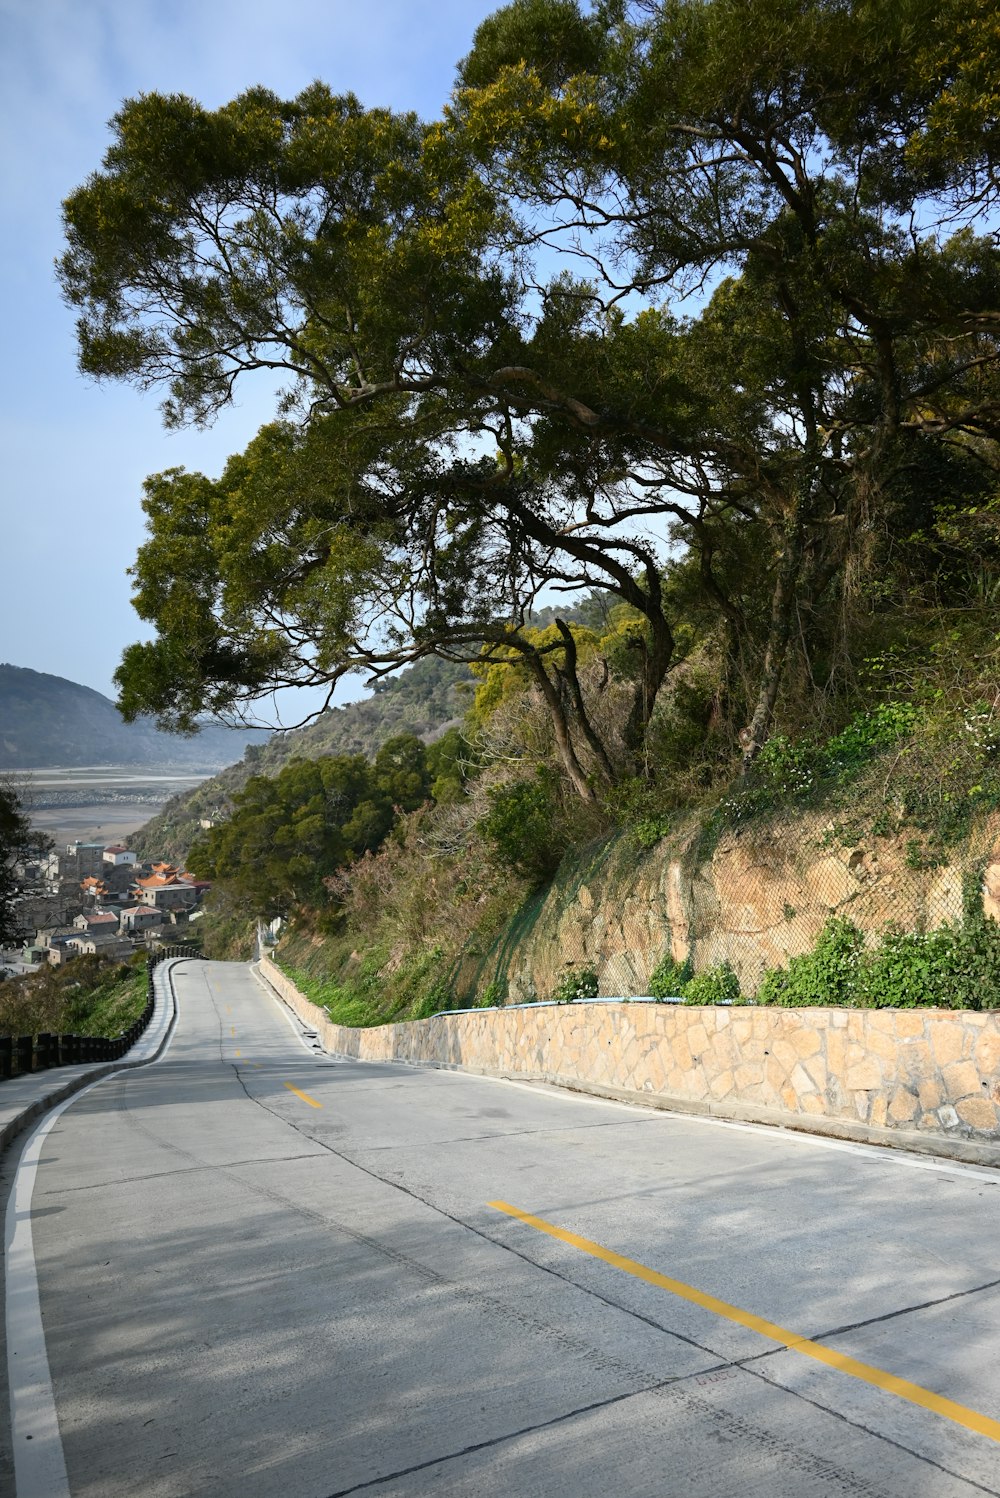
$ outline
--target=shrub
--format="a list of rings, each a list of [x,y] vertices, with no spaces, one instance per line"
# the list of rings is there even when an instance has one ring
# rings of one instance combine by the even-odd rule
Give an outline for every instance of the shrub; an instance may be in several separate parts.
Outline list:
[[[741,995],[739,980],[731,965],[727,961],[717,966],[710,967],[697,974],[688,982],[683,996],[685,1005],[714,1005],[739,1002]]]
[[[963,926],[924,933],[889,931],[873,948],[865,950],[863,933],[843,918],[829,920],[813,951],[791,959],[786,969],[774,969],[766,975],[757,996],[757,1003],[786,1006],[809,1005],[843,1005],[878,1008],[934,1007],[976,1010],[1000,1006],[1000,927],[980,913],[967,913]]]
[[[663,816],[649,816],[640,819],[633,828],[633,835],[639,847],[645,850],[651,849],[664,837],[668,834],[670,827],[668,819]]]
[[[571,968],[562,978],[556,988],[553,997],[555,1002],[568,1003],[580,999],[596,997],[598,993],[598,978],[595,968],[589,967]]]
[[[774,969],[767,973],[757,995],[757,1004],[785,1006],[818,1005],[849,1005],[855,1002],[865,937],[854,924],[844,918],[834,917],[828,920],[813,951],[791,958],[786,969]]]
[[[683,996],[687,985],[693,977],[693,966],[689,957],[678,962],[668,953],[661,960],[651,974],[647,986],[649,994],[657,999],[664,999]]]
[[[448,1010],[454,1007],[455,999],[452,990],[446,981],[442,979],[437,979],[432,984],[420,1002],[416,1004],[413,1010],[413,1019],[421,1019],[428,1018],[439,1012]]]
[[[554,874],[565,848],[564,841],[558,836],[555,825],[556,807],[547,777],[539,775],[535,780],[518,782],[491,791],[491,809],[479,825],[479,830],[492,846],[499,860],[520,874],[536,883],[543,883]]]
[[[948,991],[950,960],[953,954],[954,936],[948,929],[927,933],[889,933],[875,950],[867,955],[861,971],[858,998],[865,1005],[878,1008],[891,1007],[948,1006],[948,1000],[942,997]]]

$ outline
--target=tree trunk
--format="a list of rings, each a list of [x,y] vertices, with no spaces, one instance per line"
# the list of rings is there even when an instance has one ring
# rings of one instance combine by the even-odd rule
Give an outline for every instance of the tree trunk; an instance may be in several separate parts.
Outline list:
[[[613,784],[615,777],[613,767],[605,747],[593,726],[587,713],[578,676],[576,643],[569,626],[562,620],[557,618],[555,623],[565,643],[565,661],[564,672],[573,700],[575,712],[585,739],[601,766],[609,782]]]
[[[651,627],[652,643],[645,653],[642,665],[642,677],[636,687],[630,711],[623,732],[625,746],[638,763],[645,746],[646,734],[660,689],[672,661],[674,644],[673,634],[662,615],[651,612],[646,615]]]
[[[749,724],[740,735],[743,751],[743,770],[745,774],[751,767],[767,740],[784,668],[794,615],[797,587],[802,565],[805,537],[800,498],[786,525],[784,540],[773,591],[767,642],[754,710]]]
[[[558,749],[569,779],[583,801],[591,803],[597,798],[576,754],[559,691],[549,677],[540,658],[536,654],[526,655],[526,660],[549,708]]]

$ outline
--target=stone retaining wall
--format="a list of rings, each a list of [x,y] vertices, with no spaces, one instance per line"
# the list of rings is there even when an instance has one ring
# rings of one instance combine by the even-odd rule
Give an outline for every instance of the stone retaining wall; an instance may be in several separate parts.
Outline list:
[[[1000,1011],[851,1011],[835,1009],[703,1008],[639,1002],[536,1006],[440,1015],[421,1021],[356,1030],[332,1024],[267,957],[259,967],[281,998],[313,1029],[329,1052],[365,1061],[427,1064],[498,1076],[542,1080],[577,1089],[673,1109],[770,1124],[920,1150],[1000,1166]]]

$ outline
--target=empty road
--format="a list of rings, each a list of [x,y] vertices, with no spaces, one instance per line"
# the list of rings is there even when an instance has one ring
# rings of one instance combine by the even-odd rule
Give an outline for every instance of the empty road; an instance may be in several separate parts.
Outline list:
[[[7,1304],[15,1416],[10,1429],[18,1498],[191,1498],[317,1498],[494,1495],[588,1498],[810,1498],[815,1495],[957,1498],[1000,1493],[1000,1274],[997,1174],[985,1170],[669,1114],[447,1071],[343,1062],[318,1054],[253,972],[242,964],[181,962],[171,972],[179,1015],[167,1049],[156,1063],[103,1080],[62,1110],[24,1157],[21,1220],[30,1206],[31,1255],[8,1267]],[[44,1331],[41,1363],[25,1331],[35,1283]]]

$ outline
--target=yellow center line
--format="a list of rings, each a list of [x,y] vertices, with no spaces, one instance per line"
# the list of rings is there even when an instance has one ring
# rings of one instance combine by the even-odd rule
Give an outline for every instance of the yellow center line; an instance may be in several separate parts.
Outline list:
[[[283,1085],[289,1090],[309,1105],[315,1108],[322,1108],[323,1105],[308,1094],[302,1091],[286,1080]]]
[[[1000,1443],[1000,1422],[900,1377],[853,1358],[835,1349],[801,1336],[775,1323],[733,1305],[535,1216],[500,1200],[489,1202],[489,1206],[622,1271],[774,1341],[795,1352],[897,1396]]]
[[[235,1055],[237,1058],[241,1056],[241,1051],[238,1049],[235,1050]]]
[[[231,1026],[231,1034],[234,1038],[236,1032],[235,1031],[235,1026]]]

